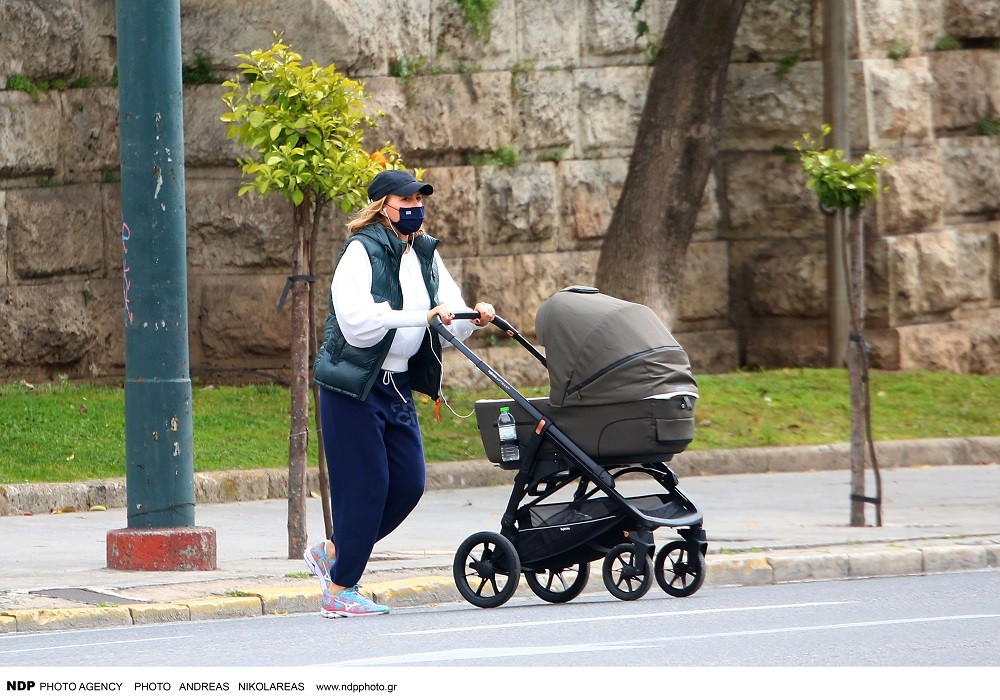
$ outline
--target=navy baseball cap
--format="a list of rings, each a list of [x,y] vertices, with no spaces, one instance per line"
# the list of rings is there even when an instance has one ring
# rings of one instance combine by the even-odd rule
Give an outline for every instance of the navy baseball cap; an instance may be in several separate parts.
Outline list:
[[[386,170],[376,175],[368,187],[367,191],[370,201],[375,201],[383,198],[390,194],[401,196],[408,196],[418,192],[425,195],[432,195],[433,187],[429,184],[418,182],[412,174],[404,170]]]

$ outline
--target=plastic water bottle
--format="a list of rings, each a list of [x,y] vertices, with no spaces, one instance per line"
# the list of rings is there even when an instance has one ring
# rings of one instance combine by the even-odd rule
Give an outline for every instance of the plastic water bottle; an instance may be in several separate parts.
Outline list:
[[[500,408],[500,414],[498,420],[498,428],[499,436],[501,461],[505,463],[516,462],[520,461],[520,454],[516,430],[516,423],[514,418],[509,411],[509,407],[504,406]]]

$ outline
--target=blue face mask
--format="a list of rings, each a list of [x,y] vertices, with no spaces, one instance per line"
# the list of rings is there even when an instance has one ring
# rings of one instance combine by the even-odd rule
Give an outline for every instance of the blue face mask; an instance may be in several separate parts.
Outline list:
[[[424,210],[422,206],[416,207],[393,207],[386,205],[390,208],[396,209],[399,213],[399,220],[392,225],[400,232],[407,235],[416,233],[421,227],[424,220]]]

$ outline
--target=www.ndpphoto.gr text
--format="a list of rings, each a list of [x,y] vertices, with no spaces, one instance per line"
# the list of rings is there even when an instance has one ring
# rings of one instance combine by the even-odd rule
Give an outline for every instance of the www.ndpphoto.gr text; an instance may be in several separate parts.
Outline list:
[[[316,689],[320,691],[349,692],[376,692],[393,693],[398,685],[394,684],[369,683],[350,683],[346,684],[316,684]]]

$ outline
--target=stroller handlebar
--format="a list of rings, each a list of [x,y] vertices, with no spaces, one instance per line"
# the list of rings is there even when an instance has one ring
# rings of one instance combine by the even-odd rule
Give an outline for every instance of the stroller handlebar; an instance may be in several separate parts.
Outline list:
[[[531,343],[527,341],[515,327],[500,316],[494,316],[492,323],[500,329],[508,336],[513,339],[537,359],[544,366],[548,366],[545,356],[536,349]],[[437,315],[431,318],[430,327],[449,342],[455,344],[454,336]],[[473,320],[480,317],[479,313],[474,311],[464,311],[454,313],[454,320]]]
[[[496,315],[491,322],[505,332],[517,332],[515,328],[508,322],[504,319]],[[475,311],[463,311],[454,313],[454,320],[474,320],[480,318],[479,312]]]
[[[517,333],[517,330],[508,322],[500,316],[495,316],[491,322],[505,332]],[[453,314],[453,320],[474,320],[480,318],[479,312],[475,311],[460,311]],[[445,326],[438,316],[434,316],[431,321],[430,326],[436,330]]]

